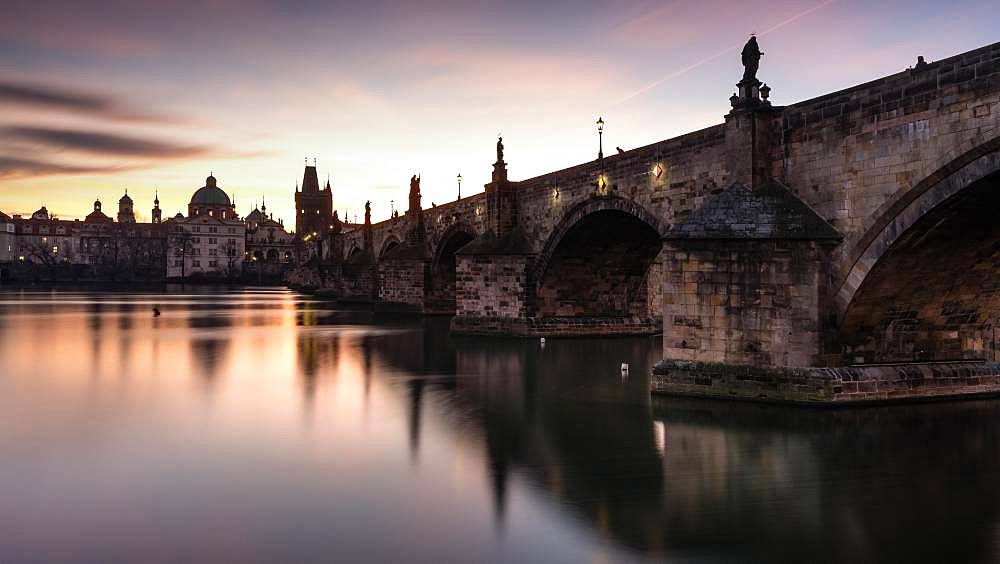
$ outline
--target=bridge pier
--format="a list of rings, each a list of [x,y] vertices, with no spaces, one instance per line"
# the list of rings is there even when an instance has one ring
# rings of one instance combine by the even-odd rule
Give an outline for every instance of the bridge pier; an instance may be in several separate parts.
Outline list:
[[[375,311],[409,313],[425,313],[427,281],[430,261],[422,247],[401,246],[388,256],[379,261],[377,267],[378,287],[379,293]]]

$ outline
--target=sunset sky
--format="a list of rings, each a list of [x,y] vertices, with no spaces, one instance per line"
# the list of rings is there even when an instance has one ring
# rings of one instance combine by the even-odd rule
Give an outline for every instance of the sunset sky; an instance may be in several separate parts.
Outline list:
[[[905,69],[921,55],[932,61],[999,40],[996,1],[813,0],[660,2],[582,1],[435,2],[421,1],[343,3],[259,0],[62,2],[3,0],[0,39],[0,212],[29,213],[43,205],[62,218],[84,217],[98,196],[110,212],[126,187],[146,221],[157,187],[165,215],[180,212],[211,170],[245,216],[263,195],[276,217],[294,220],[293,191],[305,158],[316,158],[321,179],[331,178],[335,209],[361,215],[365,199],[372,199],[374,220],[388,217],[391,199],[404,208],[409,175],[421,173],[424,207],[456,198],[456,174],[462,172],[464,196],[480,191],[489,178],[497,134],[503,132],[511,179],[522,179],[596,158],[596,117],[605,119],[605,149],[611,154],[721,122],[742,69],[738,52],[750,32],[757,32],[764,55],[758,76],[773,88],[772,103],[788,104]]]

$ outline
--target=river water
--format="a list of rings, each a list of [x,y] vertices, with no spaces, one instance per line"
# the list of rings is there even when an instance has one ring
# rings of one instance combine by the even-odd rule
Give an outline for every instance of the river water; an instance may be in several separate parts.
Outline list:
[[[454,562],[807,561],[997,561],[1000,540],[1000,402],[984,401],[829,411],[648,397],[646,373],[659,356],[660,339],[549,339],[544,346],[536,340],[449,337],[446,319],[384,319],[286,291],[176,288],[160,294],[59,291],[0,291],[0,561],[167,562]]]

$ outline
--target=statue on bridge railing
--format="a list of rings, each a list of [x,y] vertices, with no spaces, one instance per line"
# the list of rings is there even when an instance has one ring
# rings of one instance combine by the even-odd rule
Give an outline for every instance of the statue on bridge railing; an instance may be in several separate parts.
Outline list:
[[[410,180],[409,203],[409,211],[419,211],[421,208],[420,180],[419,176],[413,175]]]
[[[755,35],[752,35],[744,47],[741,54],[742,63],[745,68],[744,74],[741,83],[753,83],[757,82],[756,74],[759,68],[760,57],[764,54],[760,50]]]
[[[498,136],[498,141],[496,146],[497,158],[498,163],[504,162],[504,158],[503,154],[504,148],[502,141],[502,136]]]
[[[371,225],[371,205],[370,201],[366,201],[365,206],[365,210],[364,221],[365,225]]]

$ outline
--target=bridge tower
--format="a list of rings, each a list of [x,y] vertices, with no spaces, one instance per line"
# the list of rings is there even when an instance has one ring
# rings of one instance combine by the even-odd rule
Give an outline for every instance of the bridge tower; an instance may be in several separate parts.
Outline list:
[[[301,241],[308,236],[315,237],[322,237],[329,228],[332,218],[332,191],[329,180],[322,190],[319,185],[317,171],[314,159],[314,165],[306,165],[305,167],[301,189],[297,189],[295,194],[296,214],[296,235]]]

